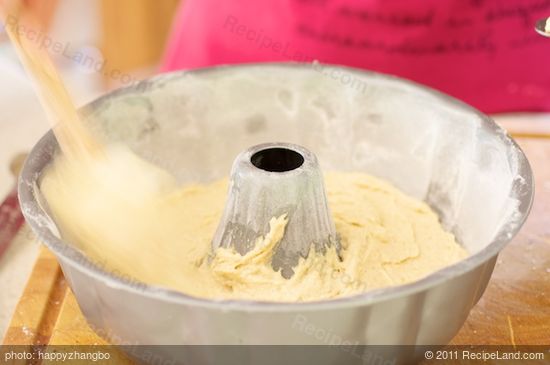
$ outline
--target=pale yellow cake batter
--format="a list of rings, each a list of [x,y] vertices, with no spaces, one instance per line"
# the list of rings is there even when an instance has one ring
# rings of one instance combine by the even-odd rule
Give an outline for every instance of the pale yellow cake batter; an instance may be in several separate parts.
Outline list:
[[[107,160],[87,163],[73,163],[60,156],[42,179],[41,188],[64,237],[87,253],[96,264],[123,277],[136,286],[143,282],[175,289],[193,296],[220,299],[250,299],[272,301],[310,301],[346,296],[374,289],[412,282],[465,257],[467,253],[441,226],[435,213],[424,203],[407,196],[386,182],[363,173],[328,172],[325,181],[329,203],[342,244],[341,262],[332,248],[325,256],[313,252],[300,263],[291,279],[285,279],[271,268],[271,257],[274,247],[284,235],[286,216],[274,217],[269,224],[269,233],[257,239],[256,248],[243,257],[231,249],[218,249],[210,260],[211,242],[224,207],[228,183],[226,179],[209,184],[178,187],[171,175],[137,157],[125,147],[115,146],[109,149]]]

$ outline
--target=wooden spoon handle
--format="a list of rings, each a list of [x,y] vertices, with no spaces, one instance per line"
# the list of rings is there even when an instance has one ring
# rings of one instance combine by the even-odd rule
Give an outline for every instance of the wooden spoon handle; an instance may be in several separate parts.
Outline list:
[[[19,0],[0,2],[0,18],[4,21],[6,31],[23,65],[35,83],[40,101],[47,113],[57,139],[63,152],[71,157],[81,158],[96,155],[100,150],[99,144],[95,141],[82,121],[73,102],[46,49],[20,29],[31,29],[36,31],[40,28],[30,14],[24,12],[24,8]]]

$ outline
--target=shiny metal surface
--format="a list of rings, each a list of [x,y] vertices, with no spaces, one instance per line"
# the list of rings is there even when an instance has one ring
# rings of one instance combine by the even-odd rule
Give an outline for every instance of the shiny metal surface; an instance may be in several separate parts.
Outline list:
[[[214,301],[191,297],[181,293],[130,281],[111,274],[60,238],[42,202],[39,187],[39,176],[51,161],[57,146],[51,131],[36,145],[25,165],[19,187],[22,209],[26,219],[40,238],[56,255],[84,314],[95,331],[115,344],[355,344],[418,345],[447,343],[461,327],[471,309],[483,294],[499,253],[517,232],[528,215],[533,197],[532,172],[524,154],[510,137],[488,117],[459,101],[408,81],[363,71],[335,66],[294,64],[265,64],[215,68],[164,75],[105,96],[86,108],[85,113],[110,140],[123,140],[143,156],[174,172],[183,181],[209,181],[228,173],[232,157],[248,146],[274,139],[304,145],[318,156],[324,170],[334,169],[367,171],[387,179],[409,194],[425,200],[440,214],[442,221],[471,254],[464,260],[411,284],[376,290],[352,297],[309,303],[275,303],[244,301]],[[206,346],[201,354],[194,354],[209,364]],[[160,355],[170,359],[168,349],[159,348]],[[201,157],[202,166],[193,164],[198,153]],[[332,77],[336,73],[347,76],[346,81]],[[338,363],[326,358],[321,363]]]
[[[541,35],[542,35],[546,37],[550,37],[550,31],[547,31],[546,29],[546,25],[549,18],[545,18],[543,19],[539,19],[535,24],[535,30]]]
[[[223,215],[213,239],[213,249],[233,246],[242,256],[254,248],[258,237],[264,237],[269,231],[269,223],[272,218],[286,215],[287,222],[284,236],[273,255],[272,266],[275,271],[280,271],[284,278],[290,278],[294,273],[293,268],[298,264],[300,257],[307,258],[312,246],[318,252],[323,253],[335,244],[339,253],[340,248],[335,227],[326,197],[322,173],[315,155],[301,146],[285,143],[267,143],[251,147],[237,156],[231,169],[230,186]],[[274,151],[271,156],[264,154]]]

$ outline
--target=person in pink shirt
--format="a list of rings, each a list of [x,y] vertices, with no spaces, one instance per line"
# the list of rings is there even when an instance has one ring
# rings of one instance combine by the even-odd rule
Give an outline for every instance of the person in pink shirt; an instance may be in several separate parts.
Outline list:
[[[422,1],[400,0],[283,0],[271,1],[249,0],[185,0],[177,13],[161,71],[198,68],[226,64],[291,61],[336,64],[377,71],[410,79],[435,88],[454,96],[488,113],[516,111],[550,111],[550,40],[537,34],[533,28],[536,21],[550,15],[550,0],[426,0]]]

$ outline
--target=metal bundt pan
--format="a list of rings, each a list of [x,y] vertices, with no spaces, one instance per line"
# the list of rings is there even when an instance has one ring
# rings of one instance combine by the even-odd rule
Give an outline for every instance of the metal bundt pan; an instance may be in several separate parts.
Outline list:
[[[409,81],[365,71],[335,66],[289,63],[228,66],[162,75],[106,95],[84,108],[83,112],[97,131],[110,140],[125,141],[140,155],[174,173],[181,182],[206,182],[228,175],[233,158],[241,151],[256,144],[275,141],[299,144],[316,154],[323,170],[363,171],[387,179],[405,192],[426,201],[440,214],[443,223],[469,252],[469,257],[411,284],[372,291],[357,296],[311,303],[275,303],[244,301],[215,301],[192,297],[182,293],[129,281],[105,271],[60,237],[42,202],[38,180],[58,146],[51,132],[45,135],[34,148],[23,170],[19,191],[23,213],[36,234],[55,254],[86,318],[92,329],[115,344],[146,345],[326,345],[343,343],[377,345],[422,345],[445,344],[455,335],[486,288],[499,253],[515,235],[528,215],[534,193],[532,174],[528,161],[514,141],[487,116],[455,99]],[[310,350],[287,347],[277,348],[275,357],[255,352],[253,347],[242,347],[246,352],[231,355],[211,346],[155,347],[150,349],[169,363],[205,364],[288,363],[308,354],[307,360],[322,364],[353,363],[361,358],[339,348]],[[389,347],[386,355],[396,363],[412,358],[415,347]],[[129,353],[139,359],[144,348],[138,347]]]

